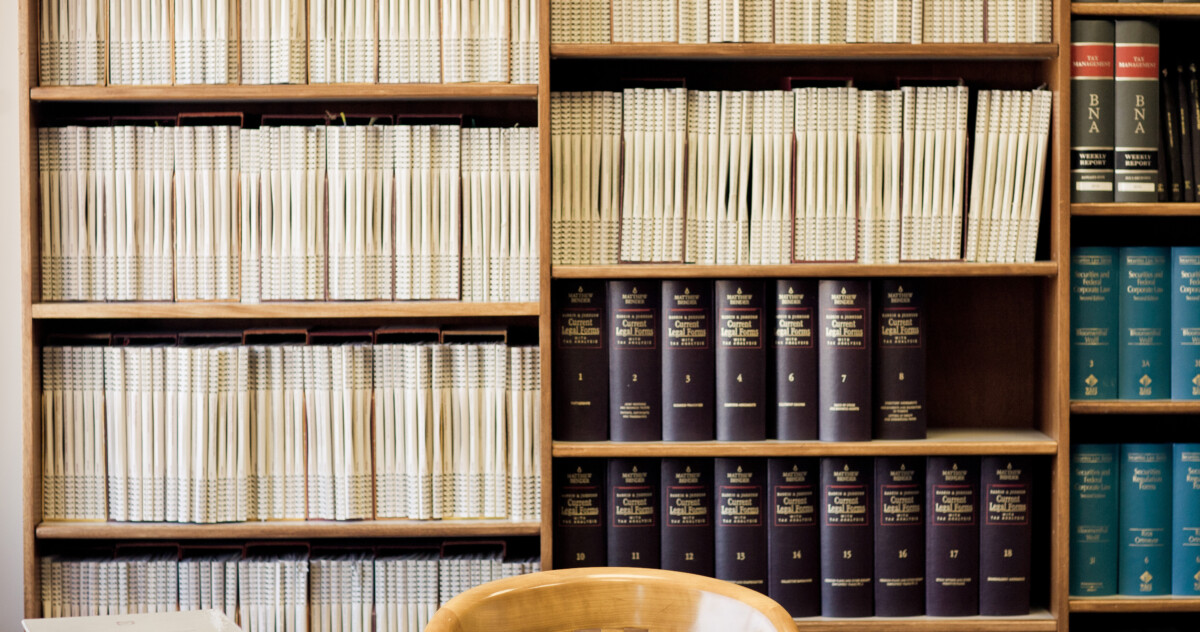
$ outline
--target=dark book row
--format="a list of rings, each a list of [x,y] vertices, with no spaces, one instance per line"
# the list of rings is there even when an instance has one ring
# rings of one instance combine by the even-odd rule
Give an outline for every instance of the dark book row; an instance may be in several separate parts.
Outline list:
[[[1139,595],[1200,596],[1200,444],[1082,444],[1072,447],[1070,515],[1070,594],[1076,596]]]
[[[1071,359],[1070,396],[1074,399],[1200,399],[1200,247],[1085,247],[1072,249],[1070,322],[1071,330]]]
[[[611,566],[655,567],[717,577],[763,592],[782,604],[794,617],[941,616],[1000,616],[1028,614],[1030,600],[1032,459],[1026,456],[771,458],[629,458],[556,460],[554,476],[554,567]]]
[[[843,441],[879,439],[922,439],[926,433],[926,338],[923,291],[917,282],[894,280],[810,279],[660,280],[564,281],[553,286],[554,337],[554,439],[573,441],[756,441],[765,439]]]

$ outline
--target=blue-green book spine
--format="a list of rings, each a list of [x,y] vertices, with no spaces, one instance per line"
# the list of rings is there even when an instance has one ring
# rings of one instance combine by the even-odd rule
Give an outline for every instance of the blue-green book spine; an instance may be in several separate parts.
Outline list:
[[[1117,581],[1118,539],[1117,535],[1119,450],[1116,444],[1081,444],[1073,447],[1071,458],[1070,533],[1070,595],[1075,596],[1103,596],[1117,594]]]
[[[1163,247],[1130,247],[1119,250],[1120,281],[1118,286],[1120,294],[1119,323],[1119,398],[1124,399],[1167,399],[1170,391],[1170,352],[1168,335],[1170,324],[1170,303],[1167,295],[1168,249]]]
[[[1170,444],[1123,444],[1121,448],[1121,465],[1119,503],[1121,545],[1119,561],[1119,593],[1123,595],[1170,595],[1171,560],[1170,531],[1172,523],[1172,450]]]
[[[1117,333],[1118,323],[1117,272],[1117,249],[1109,247],[1085,247],[1073,249],[1071,257],[1071,302],[1070,306],[1071,356],[1070,397],[1074,399],[1113,399],[1117,398],[1118,358]]]
[[[1178,443],[1173,446],[1172,559],[1172,595],[1200,596],[1200,443]]]
[[[1176,247],[1171,249],[1171,381],[1171,399],[1200,399],[1200,247]]]

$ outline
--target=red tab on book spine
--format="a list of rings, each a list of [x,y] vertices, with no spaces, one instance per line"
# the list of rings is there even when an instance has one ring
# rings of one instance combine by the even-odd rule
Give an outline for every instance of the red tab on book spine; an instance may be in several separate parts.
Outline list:
[[[1114,48],[1112,44],[1098,43],[1072,43],[1071,48],[1071,74],[1073,79],[1084,78],[1109,79],[1113,78]],[[1155,47],[1155,57],[1157,57],[1157,51]]]
[[[1159,67],[1159,47],[1155,45],[1133,44],[1122,44],[1118,43],[1115,47],[1115,75],[1117,79],[1140,79],[1153,80],[1157,79]]]

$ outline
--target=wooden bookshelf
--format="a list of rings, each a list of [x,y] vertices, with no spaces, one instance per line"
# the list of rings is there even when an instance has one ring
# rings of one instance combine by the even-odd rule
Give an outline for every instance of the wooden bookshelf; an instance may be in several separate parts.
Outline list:
[[[1012,617],[936,617],[922,616],[898,618],[879,617],[842,619],[823,617],[794,619],[801,632],[852,632],[860,630],[875,630],[891,632],[919,632],[924,631],[955,632],[1054,632],[1058,629],[1055,617],[1046,609],[1035,609],[1029,615]]]
[[[1038,431],[1025,429],[981,429],[971,428],[939,429],[929,429],[927,439],[910,441],[882,440],[858,442],[783,441],[771,440],[760,442],[683,441],[675,442],[654,441],[650,442],[573,442],[555,441],[552,450],[553,457],[701,457],[866,456],[949,455],[1055,455],[1058,448],[1057,441]]]
[[[560,59],[654,59],[677,60],[715,60],[730,61],[764,59],[787,60],[823,59],[834,60],[959,60],[982,61],[1051,60],[1059,55],[1059,47],[1057,43],[1041,44],[810,44],[738,43],[704,44],[641,43],[622,44],[552,44],[550,48],[552,57]]]
[[[502,101],[506,100],[533,101],[538,98],[538,85],[530,85],[465,83],[461,84],[342,84],[264,85],[64,86],[32,87],[28,93],[33,102],[104,102],[127,103],[154,102],[261,102],[332,101],[473,100]]]
[[[478,303],[446,301],[379,302],[364,301],[360,302],[196,303],[36,303],[32,305],[32,317],[37,320],[64,319],[76,320],[89,319],[276,319],[385,318],[461,318],[538,317],[541,306],[537,303]]]
[[[364,521],[273,521],[240,523],[198,524],[95,522],[43,522],[36,527],[37,538],[49,540],[202,540],[378,538],[514,537],[537,536],[541,530],[538,522],[516,522],[500,520],[456,520],[434,521],[406,520],[368,520]]]
[[[1070,404],[1070,411],[1074,414],[1100,415],[1115,414],[1156,415],[1173,415],[1200,414],[1200,401],[1144,400],[1073,400]]]
[[[830,263],[802,263],[787,265],[740,265],[734,266],[678,264],[632,264],[599,266],[583,265],[554,265],[551,273],[554,278],[599,278],[610,279],[633,278],[673,278],[804,277],[1055,277],[1058,272],[1058,264],[1050,260],[1025,264],[998,264],[947,262],[930,262],[886,264]]]
[[[1123,203],[1102,204],[1092,203],[1073,203],[1071,207],[1071,216],[1094,217],[1200,217],[1200,203],[1157,203],[1153,204]]]
[[[1069,604],[1070,612],[1093,613],[1144,613],[1167,612],[1200,612],[1200,598],[1194,597],[1170,597],[1111,596],[1113,597],[1079,598],[1071,598]]]
[[[1200,6],[1190,3],[1118,2],[1072,2],[1070,6],[1071,14],[1079,16],[1141,17],[1200,17]]]
[[[1037,610],[1019,617],[800,619],[801,630],[876,630],[976,632],[1068,632],[1067,563],[1069,447],[1068,330],[1070,219],[1075,210],[1069,205],[1069,54],[1070,13],[1080,5],[1053,2],[1053,44],[857,44],[823,45],[729,44],[550,44],[550,0],[539,0],[539,84],[125,86],[39,87],[37,2],[19,1],[20,87],[22,295],[23,562],[25,613],[32,618],[42,614],[38,557],[44,547],[91,541],[329,539],[482,538],[538,538],[543,568],[552,568],[553,534],[552,464],[558,458],[632,456],[1034,455],[1046,479],[1037,479],[1035,495],[1049,499],[1050,515],[1040,517],[1035,572],[1050,572],[1032,597]],[[71,328],[181,326],[220,329],[239,319],[264,323],[280,320],[332,323],[361,319],[496,320],[536,325],[541,352],[542,416],[538,424],[542,477],[540,521],[312,521],[217,524],[42,522],[41,345],[47,334]],[[57,120],[96,111],[157,115],[206,103],[245,104],[247,110],[319,113],[330,103],[376,103],[413,102],[412,108],[511,117],[535,107],[540,134],[539,301],[522,303],[400,302],[159,303],[48,303],[40,301],[38,120]],[[921,262],[884,265],[821,263],[768,266],[627,265],[583,266],[551,265],[551,76],[600,87],[613,77],[645,76],[643,70],[662,78],[690,72],[719,83],[744,74],[748,84],[776,87],[781,77],[802,72],[823,76],[854,75],[870,86],[893,86],[897,76],[962,76],[972,88],[1032,88],[1044,83],[1056,94],[1036,262],[1020,264]],[[938,422],[956,427],[932,428],[926,440],[849,443],[794,442],[588,443],[552,441],[552,279],[799,277],[924,277],[945,290],[932,312],[945,339],[929,359],[932,390],[940,388]],[[604,69],[597,77],[577,69]]]

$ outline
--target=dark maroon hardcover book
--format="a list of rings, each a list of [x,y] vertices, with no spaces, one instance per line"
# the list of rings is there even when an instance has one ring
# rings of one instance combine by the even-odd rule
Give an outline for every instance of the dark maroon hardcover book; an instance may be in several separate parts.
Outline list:
[[[873,533],[871,501],[874,464],[871,458],[853,457],[833,457],[821,459],[820,537],[821,541],[821,599],[822,615],[830,617],[867,617],[873,615]]]
[[[660,508],[659,497],[660,475],[659,460],[648,458],[614,458],[608,460],[607,485],[607,566],[618,566],[660,568]]]
[[[707,576],[714,575],[714,522],[712,458],[664,458],[661,462],[662,529],[661,534],[661,568]]]
[[[925,572],[925,522],[924,517],[925,457],[876,457],[875,462],[875,582],[874,589],[875,615],[892,617],[915,616],[924,614]]]
[[[980,469],[981,475],[980,488],[985,504],[981,512],[979,574],[979,614],[986,616],[1028,615],[1030,606],[1030,576],[1032,463],[1028,456],[986,456],[981,458]]]
[[[820,485],[819,461],[814,458],[786,457],[768,459],[768,595],[785,608],[792,617],[818,616],[821,612],[820,589],[820,529],[818,523],[818,508]]]
[[[783,440],[817,440],[817,355],[815,325],[817,307],[816,282],[810,279],[781,279],[775,281],[772,342],[772,365],[775,372],[771,405],[773,426],[772,437]]]
[[[979,614],[979,462],[977,457],[947,456],[930,456],[926,465],[926,513],[928,524],[926,530],[926,614],[933,616],[973,616]]]
[[[925,329],[924,288],[915,280],[885,280],[879,283],[879,296],[876,305],[877,316],[873,410],[874,429],[873,436],[878,439],[924,439],[926,435],[926,412],[927,408],[926,369],[927,335]]]
[[[604,281],[586,280],[557,282],[553,285],[554,341],[553,372],[553,435],[556,440],[577,441],[602,441],[608,438],[608,412],[609,394],[608,355],[605,316],[606,287]]]
[[[564,459],[555,461],[553,476],[554,512],[554,568],[565,568],[601,566],[606,563],[605,479],[607,464],[603,459]]]
[[[652,280],[615,280],[608,283],[609,375],[609,438],[614,441],[656,441],[662,438],[661,400],[662,396],[659,319],[661,306],[659,293],[660,282]]]
[[[718,280],[714,282],[714,300],[717,324],[715,377],[716,395],[716,439],[726,441],[757,441],[766,439],[766,351],[764,325],[764,282],[760,279]]]
[[[662,306],[662,409],[663,439],[667,441],[687,441],[710,440],[714,439],[714,342],[712,306],[712,283],[706,280],[687,279],[683,280],[663,280],[661,288]]]
[[[714,559],[715,577],[766,593],[767,589],[767,559],[766,486],[766,461],[758,458],[716,458],[714,462],[714,497],[717,509],[716,513]]]
[[[819,439],[823,441],[865,441],[871,439],[871,311],[870,284],[867,280],[821,280],[818,289],[818,321]]]

